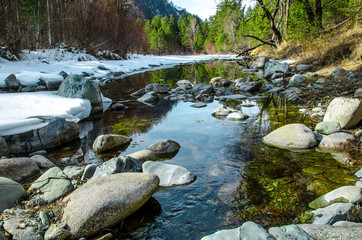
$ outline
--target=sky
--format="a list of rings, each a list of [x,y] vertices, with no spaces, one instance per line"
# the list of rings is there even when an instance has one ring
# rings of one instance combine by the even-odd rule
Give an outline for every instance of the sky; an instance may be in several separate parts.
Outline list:
[[[172,1],[175,5],[186,9],[190,13],[198,15],[201,19],[206,20],[204,19],[208,18],[216,13],[216,7],[220,0],[172,0]]]
[[[206,20],[204,19],[208,18],[216,13],[216,8],[217,4],[222,0],[172,0],[172,1],[175,5],[186,9],[190,13],[198,15],[201,19]],[[245,2],[254,2],[250,0],[249,0]]]

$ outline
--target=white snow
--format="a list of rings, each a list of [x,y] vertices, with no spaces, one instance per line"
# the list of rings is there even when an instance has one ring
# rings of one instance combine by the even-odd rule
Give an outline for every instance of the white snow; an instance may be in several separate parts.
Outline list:
[[[89,100],[67,98],[56,95],[56,92],[35,92],[31,93],[12,93],[0,94],[0,111],[1,115],[0,122],[0,136],[12,135],[36,129],[47,125],[49,123],[44,123],[42,119],[36,117],[38,116],[43,116],[48,117],[48,116],[64,118],[68,120],[77,122],[88,117],[91,111],[91,106]]]
[[[122,77],[128,76],[137,73],[164,68],[169,68],[181,64],[188,64],[203,61],[222,59],[235,59],[236,55],[195,55],[175,56],[131,55],[128,60],[121,60],[105,61],[99,60],[92,56],[81,52],[71,53],[61,48],[43,51],[23,51],[21,61],[10,61],[0,58],[0,87],[6,87],[5,80],[10,74],[15,74],[23,86],[37,86],[41,78],[44,81],[62,81],[63,79],[59,74],[62,70],[69,74],[77,74],[88,73],[92,76],[99,78],[97,81],[109,80],[108,75],[113,72],[123,72]],[[61,117],[73,121],[78,121],[89,116],[91,109],[90,104],[88,100],[64,98],[56,95],[54,92],[38,92],[34,93],[0,93],[0,136],[16,134],[45,126],[44,121],[33,116],[48,116]],[[103,99],[105,110],[111,103],[111,99]]]
[[[37,85],[40,79],[60,79],[58,74],[63,71],[69,74],[81,74],[84,72],[88,73],[98,78],[107,78],[107,74],[114,72],[124,72],[123,77],[142,72],[164,68],[169,68],[181,64],[186,64],[216,59],[235,59],[237,55],[173,55],[165,56],[143,55],[131,55],[128,60],[98,60],[92,56],[82,53],[75,54],[61,49],[54,50],[24,52],[22,55],[22,61],[9,61],[0,58],[0,87],[5,87],[5,79],[11,74],[15,74],[20,81],[22,85],[29,86],[33,86]],[[84,59],[88,61],[78,61],[78,59]],[[99,67],[108,69],[110,70],[101,70]]]

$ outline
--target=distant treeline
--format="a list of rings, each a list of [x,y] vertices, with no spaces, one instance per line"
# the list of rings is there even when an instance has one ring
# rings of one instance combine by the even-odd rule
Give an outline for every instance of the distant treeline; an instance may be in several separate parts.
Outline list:
[[[177,21],[174,16],[168,17],[155,16],[152,20],[148,21],[133,18],[132,6],[125,0],[0,0],[0,20],[2,24],[0,31],[0,45],[6,45],[14,52],[24,49],[31,49],[55,47],[61,43],[77,48],[85,49],[92,54],[102,50],[111,50],[123,57],[130,53],[177,54],[193,53],[240,52],[264,44],[276,47],[280,45],[284,39],[303,39],[316,36],[323,31],[329,31],[339,24],[361,24],[361,12],[362,0],[256,0],[254,5],[246,9],[243,0],[223,0],[218,4],[216,14],[209,19],[205,21],[194,15],[180,15]],[[353,21],[344,22],[349,19]]]

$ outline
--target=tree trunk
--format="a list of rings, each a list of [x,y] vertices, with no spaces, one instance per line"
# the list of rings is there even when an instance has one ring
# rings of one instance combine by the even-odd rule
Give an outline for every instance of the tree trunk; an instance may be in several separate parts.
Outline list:
[[[288,38],[288,22],[290,14],[290,8],[291,0],[286,0],[286,12],[285,27],[285,37]]]
[[[322,22],[322,13],[323,15],[321,0],[315,0],[315,20],[316,26],[320,31],[323,27]]]
[[[48,23],[48,34],[49,48],[52,44],[51,29],[51,24],[50,9],[49,0],[47,0],[47,7]]]
[[[312,25],[314,24],[315,16],[313,11],[311,5],[310,5],[308,0],[304,0],[302,1],[305,7],[305,8],[307,15],[309,23]]]
[[[269,11],[266,7],[263,2],[263,0],[257,0],[258,4],[259,3],[263,10],[267,19],[268,19],[270,27],[275,37],[276,45],[279,46],[282,42],[282,36],[280,32],[277,28],[275,24],[275,20]],[[276,9],[277,12],[279,6],[277,6]],[[274,13],[273,15],[275,15]]]

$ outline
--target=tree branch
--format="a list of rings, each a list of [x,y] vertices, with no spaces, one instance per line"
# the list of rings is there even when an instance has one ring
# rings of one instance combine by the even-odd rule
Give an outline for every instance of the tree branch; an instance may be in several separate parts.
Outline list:
[[[277,44],[276,44],[272,42],[267,42],[255,36],[249,35],[244,35],[241,37],[246,37],[255,39],[255,40],[259,41],[264,44],[267,45],[273,46],[274,47],[278,47]]]

